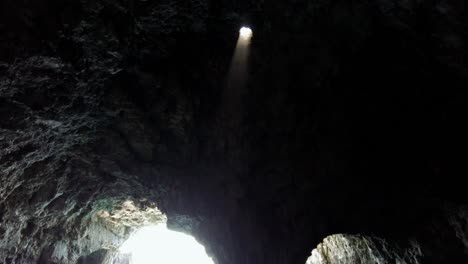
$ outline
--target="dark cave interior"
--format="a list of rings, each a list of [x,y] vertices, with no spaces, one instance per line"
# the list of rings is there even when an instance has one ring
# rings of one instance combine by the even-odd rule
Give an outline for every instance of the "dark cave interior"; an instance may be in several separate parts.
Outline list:
[[[276,263],[280,264],[423,263],[468,263],[468,199],[464,177],[468,174],[467,152],[468,10],[463,0],[324,0],[264,1],[224,0],[0,0],[0,264],[28,263],[51,263],[110,264],[116,249],[137,228],[166,218],[168,227],[193,235],[217,264]],[[246,76],[245,84],[230,85],[229,75],[240,27],[248,24],[254,32],[248,47],[248,60],[241,63]]]

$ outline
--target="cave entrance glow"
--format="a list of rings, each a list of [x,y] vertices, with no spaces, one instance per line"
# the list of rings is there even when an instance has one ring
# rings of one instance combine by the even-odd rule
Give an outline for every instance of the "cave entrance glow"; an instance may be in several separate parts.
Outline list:
[[[159,225],[144,227],[140,229],[129,238],[119,249],[120,253],[129,255],[131,264],[185,264],[189,263],[196,264],[214,264],[213,260],[206,254],[205,248],[192,237],[183,233],[173,231],[168,229],[164,223]]]

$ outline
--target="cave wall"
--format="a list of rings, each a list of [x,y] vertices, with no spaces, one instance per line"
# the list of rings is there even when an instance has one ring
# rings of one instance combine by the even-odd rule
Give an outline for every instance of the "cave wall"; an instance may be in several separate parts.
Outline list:
[[[463,122],[466,116],[466,10],[463,1],[279,1],[275,3],[239,1],[160,1],[106,0],[31,1],[0,2],[0,263],[73,263],[104,248],[111,250],[129,235],[125,224],[108,227],[97,213],[103,210],[120,210],[124,201],[131,200],[142,210],[155,205],[166,214],[170,227],[195,234],[219,263],[304,263],[314,247],[327,236],[338,233],[358,234],[381,237],[397,244],[415,240],[420,242],[424,263],[443,263],[444,258],[460,264],[466,260],[466,224],[462,205],[467,202],[461,178],[466,172],[466,130]],[[238,118],[235,122],[222,112],[226,103],[223,92],[239,25],[251,24],[254,31],[250,54],[249,80],[245,91],[233,110]]]

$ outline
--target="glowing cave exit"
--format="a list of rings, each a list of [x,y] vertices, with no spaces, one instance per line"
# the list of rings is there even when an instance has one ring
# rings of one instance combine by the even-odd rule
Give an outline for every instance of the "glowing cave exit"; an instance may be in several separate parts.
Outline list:
[[[197,264],[214,264],[213,260],[206,254],[205,248],[192,237],[183,233],[173,231],[168,229],[165,224],[151,226],[147,226],[140,229],[129,238],[120,248],[121,253],[130,255],[130,263],[135,264],[184,264],[188,263]]]

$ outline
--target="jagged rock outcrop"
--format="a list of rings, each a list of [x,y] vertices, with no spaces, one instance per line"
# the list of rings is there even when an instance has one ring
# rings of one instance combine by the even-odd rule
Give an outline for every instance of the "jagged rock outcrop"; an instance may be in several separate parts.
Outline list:
[[[97,97],[91,97],[78,87],[89,85],[78,78],[73,72],[70,65],[56,58],[37,56],[10,65],[7,71],[8,78],[2,79],[0,91],[2,100],[1,121],[1,135],[2,151],[0,157],[1,180],[0,191],[0,251],[1,261],[7,263],[74,263],[81,257],[104,248],[109,249],[116,248],[128,234],[127,228],[132,226],[119,219],[119,224],[110,228],[102,212],[119,210],[126,201],[134,199],[141,210],[150,205],[147,200],[154,196],[153,191],[139,181],[131,174],[120,172],[116,163],[118,159],[99,155],[96,146],[102,151],[107,145],[117,146],[117,141],[103,142],[105,128],[108,123],[105,116],[96,114],[97,108]],[[112,141],[112,135],[107,133],[104,138]],[[112,153],[116,156],[123,153]]]
[[[410,264],[420,264],[422,253],[418,245],[415,241],[407,248],[402,248],[397,245],[391,245],[383,239],[376,238],[357,235],[336,234],[328,237],[312,251],[312,254],[305,264],[337,264],[356,263],[379,264],[393,263]]]
[[[467,208],[446,204],[442,204],[432,209],[432,216],[427,221],[431,224],[421,223],[420,229],[407,239],[400,240],[385,239],[372,234],[366,235],[337,234],[326,237],[313,251],[305,264],[328,264],[375,263],[381,264],[390,263],[412,264],[429,263],[463,263],[467,239],[466,238]]]

